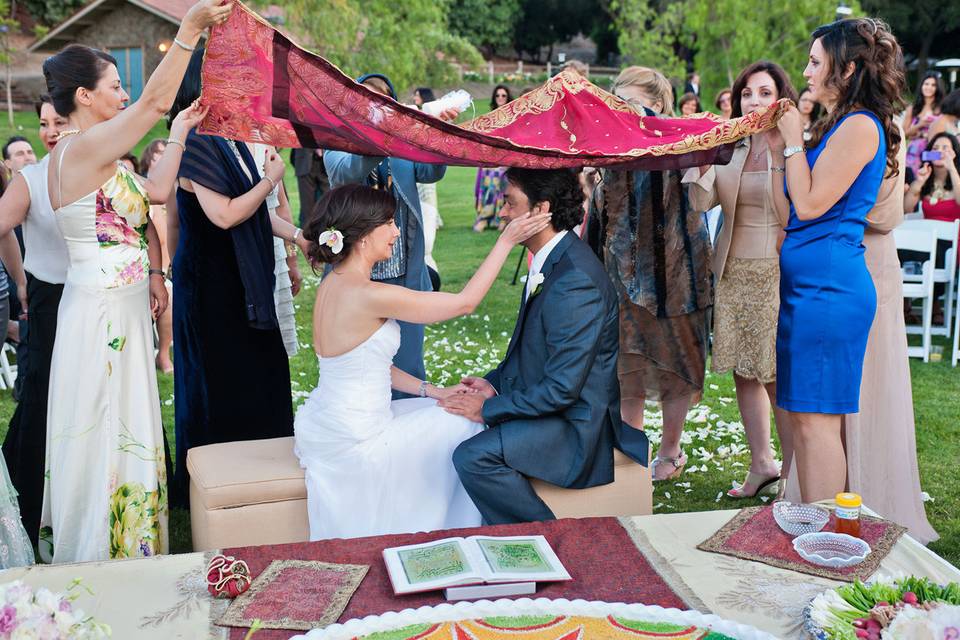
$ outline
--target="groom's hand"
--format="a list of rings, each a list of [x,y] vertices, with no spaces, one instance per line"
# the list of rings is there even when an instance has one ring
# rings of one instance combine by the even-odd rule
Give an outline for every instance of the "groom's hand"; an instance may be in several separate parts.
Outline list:
[[[498,394],[492,384],[484,378],[470,376],[462,377],[461,384],[457,387],[463,387],[466,391],[480,394],[485,399],[492,398]]]
[[[479,393],[462,393],[451,395],[439,401],[439,406],[449,413],[462,416],[475,423],[483,423],[482,409],[485,399],[483,395]]]

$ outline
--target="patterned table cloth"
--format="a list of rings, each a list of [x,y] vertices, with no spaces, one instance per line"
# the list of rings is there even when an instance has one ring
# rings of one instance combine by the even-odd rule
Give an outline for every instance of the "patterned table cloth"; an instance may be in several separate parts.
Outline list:
[[[723,555],[697,550],[696,546],[729,521],[739,511],[731,510],[657,515],[620,519],[631,539],[673,588],[692,595],[701,611],[752,625],[788,640],[799,639],[801,609],[817,593],[840,583]],[[77,603],[85,612],[112,626],[114,638],[135,638],[139,640],[202,639],[226,639],[228,630],[210,624],[220,615],[227,604],[208,597],[202,576],[208,554],[193,553],[144,559],[13,569],[0,574],[0,582],[21,579],[32,585],[63,591],[77,577],[94,592],[82,595]],[[960,581],[960,571],[906,535],[900,539],[874,576],[919,575],[941,582]]]

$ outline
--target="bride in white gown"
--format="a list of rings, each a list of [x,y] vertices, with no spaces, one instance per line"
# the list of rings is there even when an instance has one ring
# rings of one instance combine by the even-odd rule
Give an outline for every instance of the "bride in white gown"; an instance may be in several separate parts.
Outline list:
[[[483,430],[483,426],[440,409],[435,401],[464,388],[439,388],[395,368],[391,362],[401,343],[397,320],[425,324],[443,321],[472,312],[492,286],[512,247],[549,225],[549,213],[511,221],[477,272],[460,293],[422,292],[369,280],[373,264],[390,256],[399,232],[394,222],[395,201],[389,193],[357,185],[345,185],[327,193],[303,236],[317,245],[310,255],[312,262],[334,265],[318,288],[313,321],[313,344],[319,360],[319,383],[295,418],[295,449],[306,477],[311,540],[423,531],[481,525],[481,517],[460,482],[450,457],[458,444]],[[422,397],[391,402],[391,389]]]

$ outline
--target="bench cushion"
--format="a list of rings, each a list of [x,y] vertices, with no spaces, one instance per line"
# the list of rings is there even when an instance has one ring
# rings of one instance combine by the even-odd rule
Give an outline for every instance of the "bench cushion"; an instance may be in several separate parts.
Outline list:
[[[306,500],[306,490],[303,471],[293,450],[294,437],[224,443],[193,448],[188,451],[187,466],[191,480],[197,490],[196,494],[202,497],[203,504],[195,506],[211,510],[290,500]]]

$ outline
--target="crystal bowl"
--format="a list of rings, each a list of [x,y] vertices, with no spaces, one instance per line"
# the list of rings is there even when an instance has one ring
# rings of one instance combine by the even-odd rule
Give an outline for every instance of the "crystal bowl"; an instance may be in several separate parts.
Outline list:
[[[776,522],[781,529],[791,536],[796,536],[820,531],[828,523],[830,516],[829,511],[821,507],[808,504],[799,504],[787,502],[778,502],[773,505],[773,515]]]
[[[814,564],[834,568],[842,568],[856,565],[865,560],[871,551],[870,547],[864,540],[848,535],[829,532],[815,532],[801,535],[793,540],[793,545],[798,554],[805,560]]]

